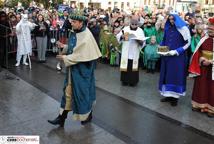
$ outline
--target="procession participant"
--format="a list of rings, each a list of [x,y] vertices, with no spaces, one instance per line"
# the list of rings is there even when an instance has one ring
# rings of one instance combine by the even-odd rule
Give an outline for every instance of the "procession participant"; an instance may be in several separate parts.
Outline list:
[[[69,111],[73,111],[73,120],[79,120],[84,125],[92,120],[92,108],[94,103],[96,99],[95,88],[95,81],[94,72],[96,60],[101,56],[101,54],[96,42],[92,34],[88,28],[87,28],[85,23],[86,17],[81,14],[81,12],[74,12],[70,17],[71,24],[73,28],[73,32],[71,32],[69,37],[67,46],[61,43],[61,47],[64,47],[62,54],[57,56],[58,59],[63,61],[65,65],[66,69],[65,81],[64,82],[63,95],[61,101],[60,112],[57,118],[53,120],[48,120],[48,122],[54,125],[59,125],[63,127]]]
[[[16,56],[17,64],[16,62],[15,66],[19,66],[20,64],[20,62],[23,55],[23,63],[24,65],[28,65],[27,61],[26,63],[27,56],[32,54],[32,50],[31,35],[31,30],[33,30],[36,25],[37,24],[32,23],[28,21],[28,16],[27,14],[23,14],[22,17],[21,21],[16,25],[16,32],[18,41],[17,54],[17,58]]]
[[[117,35],[117,38],[119,42],[122,42],[122,46],[121,61],[120,65],[121,75],[121,79],[122,85],[127,86],[125,85],[136,86],[139,81],[139,65],[138,63],[139,59],[140,51],[144,45],[144,43],[143,39],[145,38],[143,30],[139,27],[138,26],[139,21],[138,20],[137,18],[133,17],[130,22],[130,26],[127,26],[122,29]],[[139,38],[143,40],[139,40],[133,39],[131,38],[136,38],[134,37]]]
[[[192,109],[198,111],[202,112],[206,112],[209,117],[214,117],[214,64],[213,66],[214,57],[213,53],[214,49],[214,17],[213,17],[209,19],[208,30],[208,35],[205,35],[199,42],[194,53],[190,64],[189,71],[192,75],[197,76],[195,79],[194,86],[192,94]]]
[[[168,48],[167,52],[163,53],[162,52],[161,63],[161,67],[159,85],[159,90],[162,96],[164,96],[165,97],[161,99],[161,102],[169,102],[173,106],[177,106],[178,98],[179,100],[180,96],[185,96],[186,90],[187,60],[186,54],[186,50],[189,46],[191,42],[191,38],[189,30],[185,22],[176,14],[170,14],[166,22],[165,27],[163,40],[160,46],[164,46],[168,47]]]

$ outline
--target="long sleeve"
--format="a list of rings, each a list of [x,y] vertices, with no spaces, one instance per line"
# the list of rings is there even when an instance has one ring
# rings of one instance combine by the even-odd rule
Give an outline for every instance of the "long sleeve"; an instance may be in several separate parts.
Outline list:
[[[71,61],[71,59],[70,59],[70,55],[68,55],[63,60],[66,67],[77,64],[77,62],[73,62],[73,61]],[[68,45],[65,45],[65,47],[63,48],[62,54],[67,54],[67,51],[68,51]],[[71,55],[72,55],[72,54]]]
[[[66,67],[70,67],[69,66],[77,64],[77,62],[71,61],[70,57],[69,59],[70,55],[67,55],[64,59],[64,63]],[[72,54],[71,53],[71,55],[72,55]]]
[[[68,49],[68,45],[65,45],[65,46],[62,51],[62,54],[66,54]]]
[[[189,47],[191,43],[191,38],[189,29],[186,27],[181,28],[183,29],[178,29],[178,30],[181,34],[186,42],[187,43],[183,46],[176,49],[176,50],[178,54],[179,55],[184,53],[187,48],[189,48]]]
[[[122,30],[123,31],[122,29],[116,36],[117,39],[120,44],[121,42],[121,37],[123,34]]]

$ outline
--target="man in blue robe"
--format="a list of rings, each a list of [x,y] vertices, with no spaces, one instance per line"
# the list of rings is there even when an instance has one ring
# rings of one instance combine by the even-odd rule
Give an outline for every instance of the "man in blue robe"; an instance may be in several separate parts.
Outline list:
[[[162,96],[164,96],[164,98],[160,100],[162,101],[160,102],[169,102],[173,106],[177,106],[177,103],[180,96],[185,96],[186,90],[187,61],[186,50],[189,46],[191,42],[191,38],[190,33],[186,24],[177,14],[170,14],[166,22],[165,26],[164,37],[161,46],[168,46],[169,50],[168,52],[160,53],[162,55],[161,58],[161,67],[159,85],[159,90]]]
[[[60,47],[64,47],[62,54],[57,56],[59,60],[63,61],[66,67],[66,76],[63,91],[64,95],[62,97],[61,104],[60,113],[56,119],[52,120],[48,120],[48,122],[54,125],[59,125],[63,128],[66,117],[69,111],[73,111],[73,119],[81,121],[81,124],[85,124],[91,121],[92,117],[92,107],[96,99],[95,92],[95,78],[94,76],[95,62],[101,55],[100,51],[95,40],[93,36],[89,30],[86,26],[85,22],[86,18],[80,12],[76,12],[70,16],[70,20],[73,30],[70,34],[68,42],[68,45],[63,45],[62,43],[58,43]]]

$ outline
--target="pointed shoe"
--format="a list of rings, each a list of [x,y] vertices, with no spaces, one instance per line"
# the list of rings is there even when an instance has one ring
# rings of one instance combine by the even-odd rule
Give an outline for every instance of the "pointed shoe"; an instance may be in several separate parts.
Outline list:
[[[49,123],[53,125],[60,125],[60,127],[64,127],[65,119],[64,120],[60,114],[58,117],[53,120],[48,120]]]

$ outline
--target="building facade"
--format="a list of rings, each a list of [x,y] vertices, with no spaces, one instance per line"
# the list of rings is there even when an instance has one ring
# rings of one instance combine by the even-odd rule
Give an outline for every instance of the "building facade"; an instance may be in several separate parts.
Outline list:
[[[195,6],[197,3],[200,4],[201,7],[204,12],[214,12],[214,0],[66,0],[66,2],[75,5],[79,5],[81,8],[86,7],[90,7],[106,9],[113,10],[114,8],[118,8],[122,10],[131,10],[135,9],[138,10],[146,7],[150,9],[157,8],[171,7],[175,10],[179,12],[181,11],[186,12],[187,12],[189,8],[193,9],[194,11]]]
[[[145,7],[146,6],[154,6],[154,5],[158,7],[168,6],[172,6],[174,7],[176,3],[176,0],[71,0],[67,0],[68,3],[73,4],[78,4],[78,2],[80,6],[85,6],[83,7],[92,6],[98,8],[108,9],[112,9],[117,8],[125,10],[132,9],[140,9]]]

